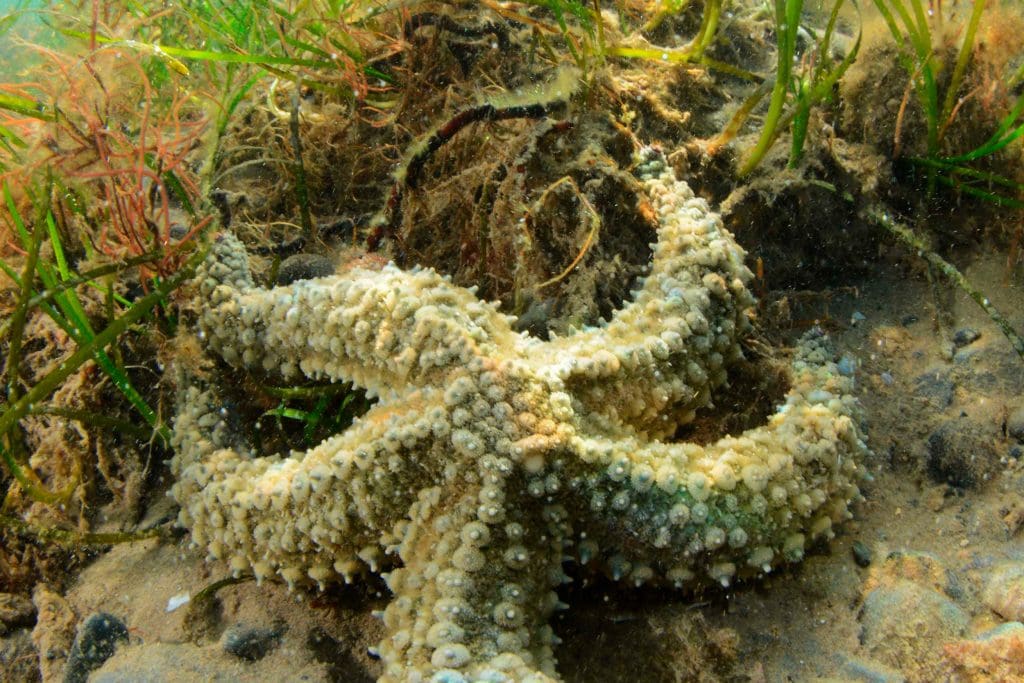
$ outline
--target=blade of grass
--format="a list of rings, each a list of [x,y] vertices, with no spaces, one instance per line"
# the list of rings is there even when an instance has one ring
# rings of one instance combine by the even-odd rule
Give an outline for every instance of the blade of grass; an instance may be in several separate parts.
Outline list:
[[[797,30],[804,0],[775,0],[775,12],[777,39],[777,59],[776,76],[768,109],[759,139],[738,170],[740,176],[748,175],[759,163],[773,143],[779,131],[779,124],[789,87],[795,51]]]

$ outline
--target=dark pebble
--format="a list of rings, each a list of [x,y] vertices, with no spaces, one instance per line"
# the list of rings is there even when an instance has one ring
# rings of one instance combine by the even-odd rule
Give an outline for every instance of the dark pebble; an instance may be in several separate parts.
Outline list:
[[[99,667],[114,654],[118,643],[128,642],[128,631],[123,621],[108,613],[99,612],[91,615],[80,625],[69,654],[65,670],[64,683],[85,683],[90,673]]]
[[[861,541],[855,541],[852,546],[852,552],[855,562],[859,567],[864,568],[868,567],[872,561],[872,553],[869,547]]]
[[[311,279],[333,275],[336,269],[332,260],[320,254],[299,253],[288,257],[281,262],[278,272],[276,281],[277,285],[287,285],[300,280]]]
[[[270,628],[245,626],[240,624],[227,629],[223,637],[223,646],[225,651],[242,659],[250,661],[256,661],[261,659],[278,646],[285,629],[281,626]]]
[[[998,457],[990,440],[968,419],[950,419],[941,423],[928,437],[926,459],[928,473],[934,481],[960,488],[966,488],[979,485],[988,479],[998,469]]]
[[[962,347],[972,343],[982,336],[980,332],[970,327],[958,329],[954,334],[952,341],[958,347]]]

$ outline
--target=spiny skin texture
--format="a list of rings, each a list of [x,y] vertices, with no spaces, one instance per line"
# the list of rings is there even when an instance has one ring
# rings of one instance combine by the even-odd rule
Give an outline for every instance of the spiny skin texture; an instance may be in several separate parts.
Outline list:
[[[548,343],[513,332],[509,318],[431,270],[355,271],[267,290],[254,287],[243,246],[231,235],[220,238],[198,278],[202,307],[199,336],[230,365],[298,377],[353,381],[380,401],[350,428],[304,453],[254,454],[215,388],[186,377],[176,421],[173,496],[181,503],[180,521],[209,555],[262,579],[278,573],[290,584],[324,583],[397,566],[385,575],[394,597],[383,614],[387,635],[379,648],[386,669],[381,681],[557,681],[550,614],[562,607],[554,590],[564,579],[563,560],[572,559],[635,585],[657,580],[682,586],[768,572],[775,564],[800,559],[806,544],[849,515],[865,446],[858,432],[850,379],[839,374],[820,335],[805,337],[793,360],[790,392],[766,425],[706,446],[662,441],[708,402],[741,352],[737,341],[748,329],[749,295],[742,251],[703,201],[672,176],[656,152],[644,151],[637,171],[661,223],[650,275],[608,323]]]

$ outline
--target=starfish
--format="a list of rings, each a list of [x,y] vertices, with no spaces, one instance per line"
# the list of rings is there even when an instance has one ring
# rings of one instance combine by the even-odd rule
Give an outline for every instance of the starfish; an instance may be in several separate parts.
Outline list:
[[[256,454],[216,384],[183,374],[175,427],[174,496],[181,505],[179,521],[211,556],[262,580],[279,574],[290,586],[354,579],[367,570],[383,573],[393,597],[382,614],[387,635],[377,648],[385,666],[381,681],[556,681],[555,636],[547,620],[562,605],[554,589],[566,579],[562,564],[571,559],[634,585],[656,581],[679,586],[729,582],[802,558],[805,547],[848,516],[866,447],[859,431],[851,378],[838,371],[821,333],[807,335],[794,356],[786,397],[763,426],[705,445],[668,441],[725,383],[727,367],[742,356],[739,341],[750,329],[749,273],[741,250],[716,214],[667,168],[658,151],[644,149],[635,169],[660,224],[650,272],[611,320],[547,342],[513,331],[511,317],[430,269],[360,270],[269,289],[254,286],[243,245],[231,235],[220,236],[198,276],[200,338],[229,365],[254,371],[353,382],[379,400],[354,425],[305,452]]]

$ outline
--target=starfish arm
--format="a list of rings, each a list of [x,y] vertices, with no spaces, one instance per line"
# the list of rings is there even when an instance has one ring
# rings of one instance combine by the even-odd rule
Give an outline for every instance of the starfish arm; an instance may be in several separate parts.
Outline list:
[[[383,615],[387,635],[378,648],[386,667],[380,683],[402,683],[413,680],[450,682],[487,681],[510,683],[554,683],[558,680],[552,648],[557,640],[546,621],[559,604],[553,589],[561,580],[563,510],[551,508],[539,515],[534,501],[522,500],[505,481],[506,475],[494,469],[483,477],[484,487],[460,486],[461,495],[451,496],[452,484],[424,489],[410,511],[410,520],[398,549],[404,566],[391,572],[386,578],[394,596]],[[480,514],[481,500],[492,505],[495,492],[504,498],[500,517]]]
[[[601,556],[611,577],[640,583],[661,577],[680,585],[695,580],[711,579],[726,585],[736,577],[767,572],[778,562],[800,560],[809,542],[832,534],[832,525],[849,517],[849,503],[860,496],[856,482],[863,474],[861,462],[867,450],[856,425],[856,401],[850,395],[852,380],[840,374],[819,337],[806,338],[793,364],[791,388],[785,400],[765,426],[703,446],[687,443],[638,442],[634,437],[580,439],[580,459],[590,465],[569,484],[578,494],[577,509],[584,535],[576,550],[581,561]]]
[[[432,421],[431,400],[412,400],[398,411],[381,404],[346,430],[307,452],[256,458],[231,426],[215,391],[194,386],[183,392],[175,425],[172,470],[176,480],[170,494],[180,503],[179,523],[191,530],[193,543],[207,548],[211,558],[226,560],[235,572],[252,571],[259,580],[279,573],[289,584],[324,583],[340,576],[348,581],[367,566],[377,572],[383,563],[382,544],[387,544],[395,523],[404,517],[414,497],[425,466],[408,455],[413,450],[429,450]]]
[[[697,198],[685,182],[677,181],[660,156],[648,150],[641,159],[640,176],[659,220],[659,241],[655,244],[651,271],[635,293],[633,300],[617,312],[606,325],[553,341],[546,347],[547,364],[572,393],[594,411],[599,411],[658,437],[670,434],[710,401],[711,390],[725,382],[727,366],[742,356],[738,341],[749,329],[748,310],[754,302],[745,285],[752,276],[743,263],[745,253],[703,199]]]
[[[396,386],[428,384],[432,375],[446,372],[452,365],[465,364],[473,357],[495,352],[500,347],[511,347],[518,337],[494,305],[479,301],[470,290],[455,286],[432,270],[402,271],[390,265],[380,271],[354,270],[343,276],[332,276],[269,289],[255,287],[243,244],[229,233],[220,237],[197,277],[204,306],[198,323],[208,345],[232,365],[278,371],[287,379],[297,377],[300,372],[309,378],[351,381],[377,396]]]

